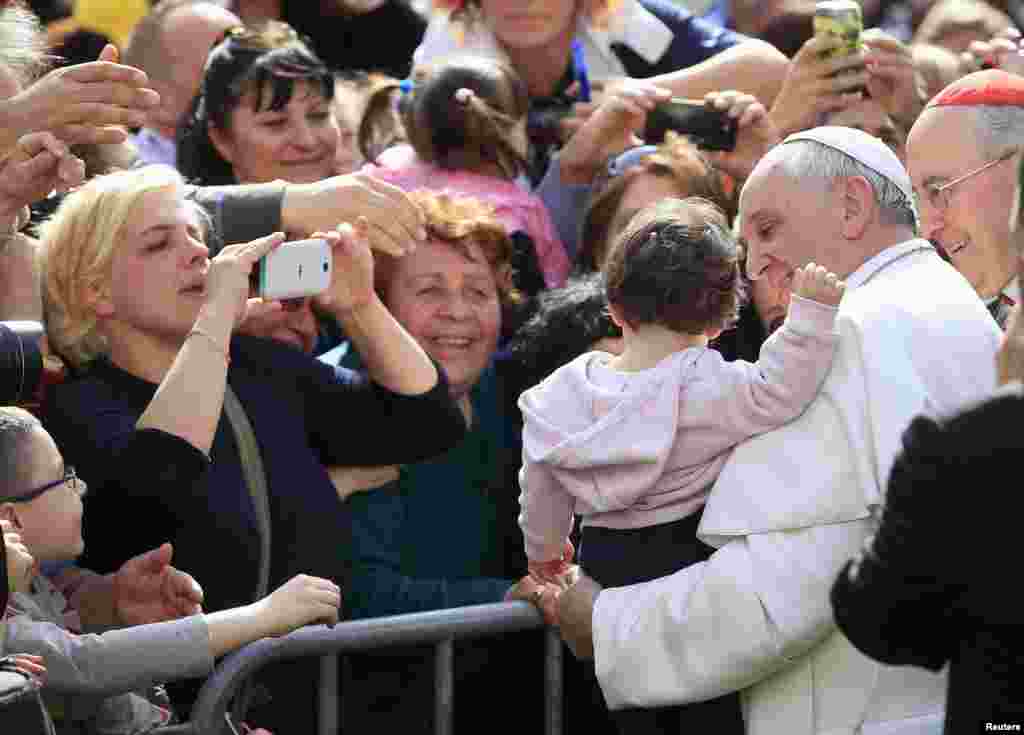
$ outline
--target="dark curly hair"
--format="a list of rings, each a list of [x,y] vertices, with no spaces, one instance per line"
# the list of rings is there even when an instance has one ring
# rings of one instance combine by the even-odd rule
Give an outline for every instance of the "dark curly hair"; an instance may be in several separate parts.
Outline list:
[[[623,319],[632,324],[659,324],[680,333],[696,335],[729,327],[735,322],[744,297],[737,242],[718,217],[707,217],[707,202],[699,199],[665,199],[649,207],[636,217],[612,246],[604,266],[608,301],[622,312]]]
[[[252,94],[254,110],[282,111],[290,102],[297,83],[305,82],[317,89],[326,101],[334,100],[334,75],[289,25],[278,21],[271,21],[258,29],[233,29],[210,51],[199,93],[193,101],[189,112],[178,130],[177,167],[187,181],[205,185],[237,184],[232,165],[219,154],[210,137],[209,125],[223,131],[229,129],[232,114],[247,94]]]
[[[621,337],[621,331],[608,314],[604,278],[600,272],[571,277],[565,286],[542,292],[538,297],[535,312],[515,334],[508,344],[508,353],[516,362],[521,375],[521,391],[539,383],[558,368],[591,349],[594,343],[604,338]]]

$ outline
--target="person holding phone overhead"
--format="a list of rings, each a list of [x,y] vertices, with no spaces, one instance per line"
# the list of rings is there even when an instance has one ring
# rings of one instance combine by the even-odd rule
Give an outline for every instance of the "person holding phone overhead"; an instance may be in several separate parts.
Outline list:
[[[777,93],[788,62],[774,47],[702,21],[668,0],[537,0],[509,3],[500,0],[446,0],[434,3],[435,7],[449,12],[435,15],[414,58],[418,66],[458,52],[486,55],[508,61],[527,84],[532,104],[530,134],[537,151],[534,174],[537,181],[546,169],[551,146],[556,147],[592,113],[599,99],[573,108],[574,103],[583,101],[579,93],[588,84],[596,87],[629,78],[648,79],[682,97],[697,98],[717,89],[736,88],[755,94],[768,105]],[[573,55],[574,40],[582,52]]]
[[[96,178],[68,196],[41,232],[44,296],[50,345],[74,368],[71,378],[51,391],[42,414],[51,433],[91,489],[84,533],[87,547],[82,563],[102,573],[114,569],[126,558],[171,540],[178,566],[207,585],[206,609],[214,611],[252,602],[260,580],[257,561],[270,538],[269,584],[276,586],[300,571],[336,581],[344,590],[349,567],[349,520],[324,466],[373,465],[413,462],[446,450],[462,438],[466,422],[449,396],[444,374],[381,304],[373,289],[373,261],[360,226],[321,235],[332,245],[332,282],[320,300],[342,324],[364,358],[365,373],[332,368],[272,340],[232,335],[249,309],[278,310],[280,304],[247,300],[253,267],[284,241],[280,234],[225,248],[210,261],[206,244],[207,224],[187,198],[183,179],[170,167],[151,166]],[[315,662],[269,666],[257,679],[273,691],[273,699],[252,716],[274,731],[313,731]],[[254,498],[235,425],[238,412],[244,412],[257,441],[265,478],[265,504]],[[338,431],[338,416],[349,416],[360,430]]]

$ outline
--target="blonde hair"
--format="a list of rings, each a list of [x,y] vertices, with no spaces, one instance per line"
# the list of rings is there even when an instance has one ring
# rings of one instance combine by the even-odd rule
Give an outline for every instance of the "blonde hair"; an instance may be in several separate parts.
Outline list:
[[[184,181],[178,172],[170,166],[153,165],[96,177],[66,197],[51,218],[40,226],[40,264],[44,311],[50,347],[75,366],[80,368],[108,351],[106,340],[99,330],[93,303],[94,295],[109,293],[113,257],[122,237],[124,227],[136,212],[141,199],[149,192],[184,187]]]

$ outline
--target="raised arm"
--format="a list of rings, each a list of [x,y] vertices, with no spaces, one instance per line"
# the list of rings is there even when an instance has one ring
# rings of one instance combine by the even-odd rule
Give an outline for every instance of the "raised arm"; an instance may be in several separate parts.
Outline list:
[[[228,246],[211,261],[205,285],[207,297],[193,328],[136,425],[139,430],[153,429],[182,438],[205,454],[209,453],[222,410],[226,381],[231,333],[246,313],[250,271],[257,261],[283,242],[283,235],[278,233],[247,244]]]
[[[705,416],[714,416],[716,426],[721,428],[723,450],[749,437],[775,428],[792,420],[801,414],[815,397],[831,367],[839,338],[834,326],[843,287],[833,275],[813,263],[797,270],[794,279],[794,293],[784,325],[765,342],[756,363],[720,361],[717,380],[698,388],[699,395],[684,390],[682,420],[686,420],[685,408],[691,404]]]
[[[653,77],[647,81],[671,90],[675,96],[701,100],[708,93],[726,89],[733,89],[752,94],[766,106],[771,105],[780,89],[788,67],[788,59],[772,45],[760,40],[748,39],[694,66]]]

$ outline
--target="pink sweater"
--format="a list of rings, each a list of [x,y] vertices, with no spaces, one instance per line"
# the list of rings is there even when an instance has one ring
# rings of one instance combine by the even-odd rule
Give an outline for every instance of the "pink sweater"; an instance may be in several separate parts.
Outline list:
[[[407,191],[426,189],[470,196],[483,200],[495,207],[497,217],[510,232],[522,231],[531,237],[547,288],[564,285],[570,268],[570,262],[550,215],[541,200],[512,181],[465,171],[451,171],[419,160],[411,146],[402,144],[388,149],[379,156],[377,164],[366,164],[362,171]]]
[[[559,558],[577,513],[584,524],[614,528],[644,527],[678,520],[700,509],[732,448],[748,437],[773,429],[798,417],[815,397],[831,366],[838,339],[834,331],[835,308],[793,296],[786,323],[764,343],[757,363],[725,361],[716,350],[695,347],[672,354],[648,370],[627,373],[610,367],[607,353],[593,352],[582,355],[521,396],[519,403],[524,418],[520,524],[528,557],[532,563]]]

